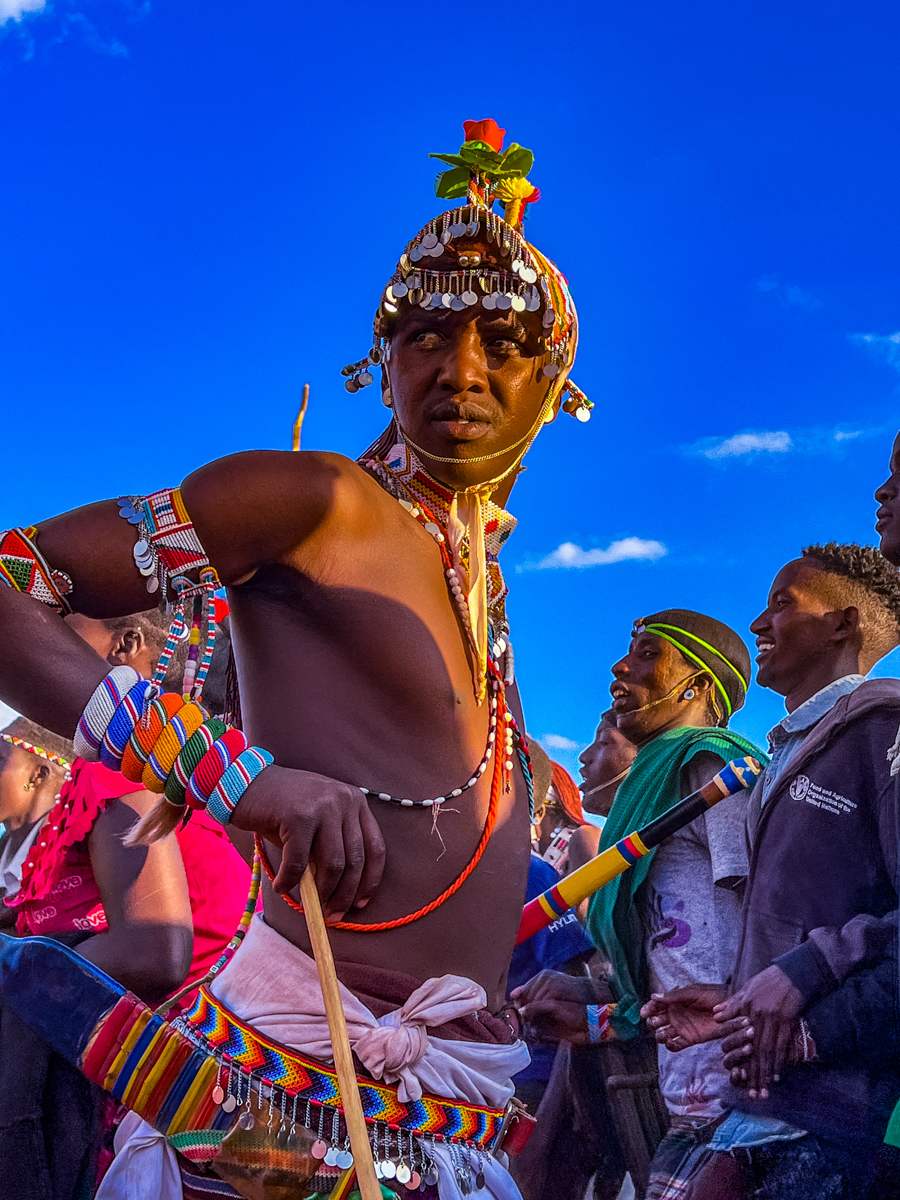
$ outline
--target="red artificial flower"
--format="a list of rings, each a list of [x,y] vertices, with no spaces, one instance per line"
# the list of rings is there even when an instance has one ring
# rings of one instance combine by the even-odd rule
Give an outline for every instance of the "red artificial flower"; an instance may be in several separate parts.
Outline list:
[[[488,145],[497,153],[501,152],[506,129],[501,129],[493,119],[484,119],[480,121],[464,121],[464,129],[466,141],[480,141]]]

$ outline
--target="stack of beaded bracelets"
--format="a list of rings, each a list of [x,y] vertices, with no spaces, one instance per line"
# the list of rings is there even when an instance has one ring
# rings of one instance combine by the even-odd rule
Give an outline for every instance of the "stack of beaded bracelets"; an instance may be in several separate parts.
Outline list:
[[[246,787],[274,760],[266,750],[250,746],[243,732],[209,716],[200,704],[175,693],[163,693],[129,666],[114,667],[95,690],[80,719],[73,743],[78,756],[88,761],[97,761],[157,794],[176,807],[205,808],[220,824],[227,824]]]

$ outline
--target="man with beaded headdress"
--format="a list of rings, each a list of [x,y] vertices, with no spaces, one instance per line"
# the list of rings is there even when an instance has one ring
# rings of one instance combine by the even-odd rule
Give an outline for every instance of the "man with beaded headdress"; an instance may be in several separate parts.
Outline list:
[[[326,912],[379,1171],[394,1190],[438,1188],[443,1200],[483,1188],[486,1196],[513,1197],[516,1190],[495,1156],[503,1108],[527,1053],[501,1010],[507,966],[520,919],[529,859],[531,786],[497,554],[515,524],[503,506],[526,451],[560,408],[586,420],[591,405],[568,379],[577,344],[577,319],[565,279],[522,235],[522,217],[538,194],[527,178],[533,157],[489,121],[466,122],[466,141],[437,183],[438,196],[464,202],[428,223],[407,246],[378,306],[372,351],[344,373],[349,391],[367,385],[380,367],[383,401],[394,410],[388,429],[357,463],[330,453],[249,452],[207,465],[174,490],[105,502],[0,535],[0,594],[0,695],[42,725],[76,739],[79,753],[138,776],[162,798],[137,836],[161,837],[198,806],[256,841],[257,859],[266,873],[264,907],[231,965],[202,994],[183,1029],[219,1066],[208,1078],[152,1076],[180,1115],[196,1100],[191,1134],[153,1114],[196,1174],[254,1095],[268,1106],[267,1127],[291,1143],[295,1126],[318,1133],[312,1154],[326,1159],[307,1190],[323,1190],[347,1156],[341,1111],[324,1099],[331,1048],[295,888],[310,860]],[[145,608],[148,591],[175,612],[158,677],[182,636],[192,644],[182,697],[158,696],[154,686],[102,661],[54,615],[73,611],[104,618]],[[215,627],[208,600],[220,583],[228,588],[243,731],[204,711],[200,698]],[[152,1096],[120,1073],[146,1070],[125,1047],[103,1078],[118,1094]],[[145,1123],[134,1132],[144,1152],[154,1133]],[[210,1194],[208,1181],[185,1184],[185,1195]]]

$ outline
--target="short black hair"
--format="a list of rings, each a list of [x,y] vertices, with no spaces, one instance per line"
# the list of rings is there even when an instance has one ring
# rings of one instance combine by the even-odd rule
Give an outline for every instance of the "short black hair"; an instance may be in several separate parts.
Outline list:
[[[227,706],[226,701],[227,678],[231,653],[229,618],[226,617],[223,624],[218,625],[213,655],[202,694],[202,702],[207,711],[216,714],[224,712]],[[104,619],[103,623],[112,633],[121,634],[136,628],[142,632],[154,659],[159,659],[168,637],[173,615],[157,608],[121,617]],[[189,647],[188,639],[184,638],[177,645],[171,659],[162,684],[164,690],[180,693]],[[201,631],[201,655],[205,645],[206,630],[205,623]]]
[[[877,548],[853,543],[842,544],[831,542],[820,545],[811,545],[803,548],[802,555],[811,565],[825,573],[845,581],[841,593],[860,613],[863,638],[866,649],[881,658],[900,643],[900,569],[888,561]]]

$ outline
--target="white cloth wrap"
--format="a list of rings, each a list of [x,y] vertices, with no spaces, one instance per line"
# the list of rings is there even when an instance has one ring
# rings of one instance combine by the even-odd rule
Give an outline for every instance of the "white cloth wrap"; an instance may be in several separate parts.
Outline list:
[[[396,1085],[401,1101],[420,1099],[422,1092],[474,1105],[502,1109],[515,1091],[510,1077],[525,1067],[530,1059],[524,1042],[502,1045],[443,1039],[427,1035],[425,1025],[437,1026],[485,1007],[486,997],[482,987],[462,977],[447,975],[429,980],[416,989],[402,1007],[378,1019],[350,992],[340,985],[351,1045],[356,1055],[374,1077]],[[228,967],[209,988],[224,1006],[264,1036],[329,1064],[334,1058],[314,959],[267,926],[260,915],[253,920],[245,940]],[[181,1186],[172,1191],[171,1179],[180,1178],[175,1151],[147,1123],[131,1114],[116,1136],[116,1156],[94,1200],[181,1200]],[[504,1166],[494,1156],[483,1155],[481,1165],[487,1185],[478,1200],[520,1200],[520,1194]],[[434,1146],[440,1200],[464,1200],[447,1147],[439,1143]],[[150,1165],[147,1155],[153,1139],[159,1156],[169,1159],[170,1169]],[[140,1168],[131,1160],[140,1154]]]

